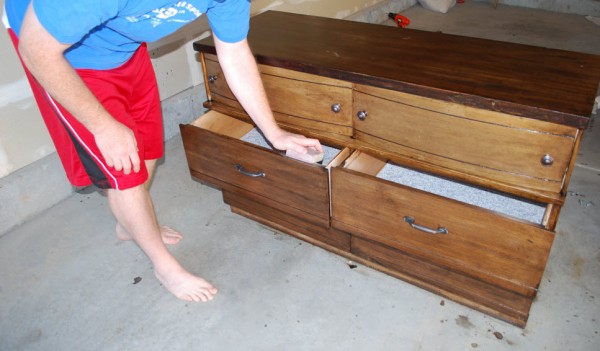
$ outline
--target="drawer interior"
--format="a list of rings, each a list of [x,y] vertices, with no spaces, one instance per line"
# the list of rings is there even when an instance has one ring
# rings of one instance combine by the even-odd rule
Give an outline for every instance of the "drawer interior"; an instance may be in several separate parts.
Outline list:
[[[274,149],[264,136],[258,129],[254,128],[240,138],[243,141],[256,145],[269,149]],[[317,164],[326,166],[340,153],[340,149],[326,145],[322,145],[324,155],[323,156],[323,161]]]
[[[347,161],[344,167],[382,179],[434,194],[493,211],[516,218],[542,225],[547,205],[515,197],[510,195],[488,190],[404,167],[388,161],[381,160],[364,153],[355,152]]]
[[[191,125],[204,129],[209,130],[215,133],[238,139],[246,134],[253,129],[253,126],[250,124],[226,115],[215,111],[209,111],[191,123]]]
[[[255,145],[260,146],[266,149],[273,150],[285,155],[285,151],[275,150],[261,132],[251,124],[215,111],[210,111],[190,124],[211,131],[215,133],[231,137]],[[316,165],[325,167],[339,155],[341,149],[323,144],[322,146],[324,154],[323,161]]]

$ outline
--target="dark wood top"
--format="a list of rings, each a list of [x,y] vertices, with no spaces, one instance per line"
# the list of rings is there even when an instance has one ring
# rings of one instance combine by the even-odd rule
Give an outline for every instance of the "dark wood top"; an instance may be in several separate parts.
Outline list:
[[[416,94],[491,110],[583,128],[587,127],[600,80],[600,56],[440,33],[280,12],[269,11],[252,18],[250,33],[248,39],[258,62],[299,71]],[[195,50],[215,54],[212,37],[193,43]]]

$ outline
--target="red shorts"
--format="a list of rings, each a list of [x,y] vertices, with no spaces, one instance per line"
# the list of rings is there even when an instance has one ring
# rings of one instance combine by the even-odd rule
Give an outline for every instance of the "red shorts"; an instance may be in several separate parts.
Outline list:
[[[159,95],[155,75],[146,46],[142,45],[130,60],[118,68],[107,70],[76,69],[76,71],[90,90],[114,118],[134,131],[141,160],[153,160],[162,157],[164,152],[162,116]],[[82,124],[51,97],[24,66],[34,96],[69,180],[74,186],[81,187],[93,184],[101,188],[110,188],[122,190],[134,187],[144,183],[148,178],[148,172],[143,161],[139,172],[127,175],[123,172],[107,166],[95,142],[94,137]],[[13,31],[8,29],[15,48],[18,48],[18,39]]]

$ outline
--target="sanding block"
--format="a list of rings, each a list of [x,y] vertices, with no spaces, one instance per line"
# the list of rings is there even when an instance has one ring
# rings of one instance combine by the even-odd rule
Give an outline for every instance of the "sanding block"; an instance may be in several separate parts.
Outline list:
[[[315,149],[311,147],[307,148],[307,153],[303,154],[290,149],[289,148],[286,152],[286,156],[305,162],[310,163],[317,163],[322,162],[323,158],[323,152],[320,152]]]

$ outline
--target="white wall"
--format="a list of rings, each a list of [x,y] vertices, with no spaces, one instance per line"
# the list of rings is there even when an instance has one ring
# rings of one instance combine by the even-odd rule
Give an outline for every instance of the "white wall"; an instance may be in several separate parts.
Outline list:
[[[0,33],[0,88],[0,178],[1,178],[20,168],[53,152],[54,148],[51,143],[38,111],[22,67],[14,50],[7,32],[2,25]],[[3,9],[4,0],[0,0]]]

